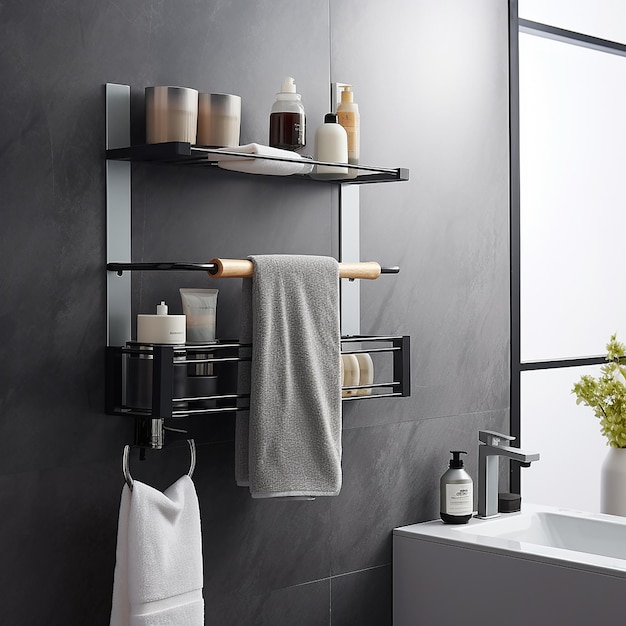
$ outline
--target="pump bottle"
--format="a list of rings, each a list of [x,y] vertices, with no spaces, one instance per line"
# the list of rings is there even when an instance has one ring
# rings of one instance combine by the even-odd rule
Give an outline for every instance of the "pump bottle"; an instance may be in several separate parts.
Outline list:
[[[358,164],[360,156],[360,121],[359,108],[353,99],[353,93],[351,90],[351,85],[342,85],[341,101],[337,107],[338,123],[343,126],[346,131],[348,139],[348,164]]]
[[[281,92],[276,94],[276,100],[272,106],[270,115],[269,146],[289,150],[298,150],[306,146],[306,119],[304,107],[301,101],[301,95],[297,93],[294,78],[287,76],[281,87]]]
[[[442,476],[440,482],[440,513],[442,521],[449,524],[463,524],[468,522],[473,514],[473,482],[469,474],[465,471],[463,462],[459,455],[468,453],[464,451],[450,451],[453,456],[449,463],[449,468]]]

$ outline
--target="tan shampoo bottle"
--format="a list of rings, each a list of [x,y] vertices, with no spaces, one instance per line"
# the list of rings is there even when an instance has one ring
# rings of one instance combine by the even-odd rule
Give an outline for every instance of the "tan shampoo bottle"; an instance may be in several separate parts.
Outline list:
[[[337,107],[338,122],[346,131],[348,139],[348,164],[358,164],[360,156],[360,117],[358,104],[353,101],[353,93],[351,90],[351,85],[344,85],[341,95],[341,101]]]

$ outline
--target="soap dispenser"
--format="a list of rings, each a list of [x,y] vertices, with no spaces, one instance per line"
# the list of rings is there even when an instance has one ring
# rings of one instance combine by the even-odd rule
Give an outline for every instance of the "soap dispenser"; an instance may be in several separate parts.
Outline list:
[[[351,85],[342,85],[341,100],[337,108],[338,121],[346,130],[348,141],[348,164],[358,164],[360,156],[360,118],[358,104],[354,102],[354,97],[351,89]]]
[[[466,451],[450,451],[453,456],[449,463],[449,468],[442,476],[440,482],[440,513],[442,522],[452,524],[465,524],[470,520],[473,514],[473,482],[469,474],[465,471],[463,461],[459,456],[468,453]]]
[[[276,100],[272,106],[270,114],[269,145],[276,148],[290,150],[300,150],[306,145],[306,123],[305,110],[301,100],[301,95],[296,92],[296,85],[293,77],[286,77],[282,85],[280,92],[276,94]]]

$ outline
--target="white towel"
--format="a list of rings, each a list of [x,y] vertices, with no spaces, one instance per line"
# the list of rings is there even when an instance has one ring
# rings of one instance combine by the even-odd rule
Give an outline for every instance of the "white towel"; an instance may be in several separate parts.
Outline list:
[[[297,174],[309,174],[312,170],[312,165],[298,153],[291,151],[279,149],[254,143],[250,143],[242,146],[220,149],[227,152],[235,152],[290,159],[292,162],[244,157],[242,158],[228,154],[216,156],[220,168],[234,171],[267,175],[286,176]],[[210,157],[213,161],[215,155]]]
[[[204,626],[203,574],[200,517],[197,495],[191,478],[185,474],[163,493],[135,479],[132,492],[125,484],[122,492],[119,519],[111,619],[110,626]]]
[[[245,341],[252,339],[252,358],[250,376],[245,372],[239,379],[239,386],[250,384],[250,411],[239,414],[236,425],[236,477],[239,485],[249,484],[253,498],[307,498],[338,495],[341,487],[341,403],[339,305],[338,299],[339,277],[337,261],[330,257],[291,255],[263,255],[249,257],[254,263],[253,279],[245,279],[242,291],[242,336]]]

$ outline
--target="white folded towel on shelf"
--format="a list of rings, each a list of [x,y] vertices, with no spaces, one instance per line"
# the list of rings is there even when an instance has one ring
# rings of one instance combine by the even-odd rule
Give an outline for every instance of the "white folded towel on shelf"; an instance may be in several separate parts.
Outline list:
[[[292,160],[289,162],[262,158],[240,157],[227,154],[222,155],[218,154],[211,155],[211,160],[217,160],[220,168],[239,172],[283,176],[287,176],[295,174],[309,174],[312,170],[312,165],[298,153],[291,151],[279,149],[254,143],[241,146],[221,149],[217,151],[234,152],[245,154],[283,158]]]
[[[110,626],[203,626],[204,620],[202,545],[199,507],[196,492],[191,478],[185,474],[163,493],[135,479],[132,492],[126,484],[122,491],[119,519],[112,607]]]
[[[239,485],[248,485],[253,498],[286,498],[307,499],[338,494],[342,485],[340,345],[339,312],[339,273],[337,261],[331,257],[292,255],[257,255],[249,257],[254,263],[254,278],[244,279],[242,293],[241,342],[252,342],[251,367],[241,367],[238,392],[250,391],[250,410],[238,413],[236,425],[236,478]]]

